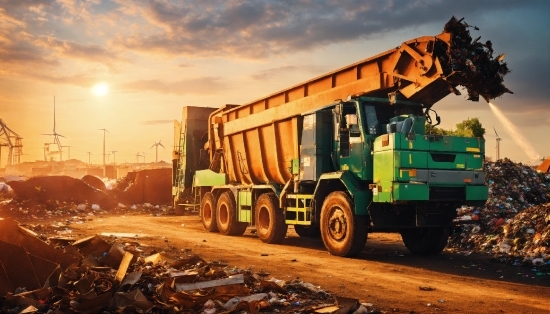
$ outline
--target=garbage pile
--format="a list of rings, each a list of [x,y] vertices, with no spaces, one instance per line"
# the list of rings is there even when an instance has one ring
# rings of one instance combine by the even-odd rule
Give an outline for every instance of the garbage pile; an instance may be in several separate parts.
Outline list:
[[[57,201],[74,202],[78,203],[83,202],[89,202],[101,205],[104,209],[117,204],[108,196],[106,192],[93,187],[81,180],[66,176],[41,176],[30,178],[24,181],[13,181],[8,183],[15,193],[14,200],[35,200],[40,202]]]
[[[157,205],[172,205],[171,184],[171,168],[162,168],[158,169],[148,169],[130,173],[115,185],[112,180],[104,182],[96,176],[86,175],[80,179],[73,178],[68,176],[44,176],[32,177],[26,180],[8,182],[6,188],[14,190],[3,198],[0,191],[0,199],[13,199],[14,204],[30,201],[37,205],[43,205],[65,203],[80,204],[84,203],[97,204],[103,209],[112,209],[122,204],[126,206],[149,203]]]
[[[0,234],[0,245],[4,246],[0,253],[0,312],[5,313],[213,313],[222,313],[294,312],[307,313],[373,313],[372,304],[362,304],[356,299],[336,297],[316,286],[298,279],[285,281],[270,277],[268,273],[236,268],[220,262],[208,262],[186,249],[182,256],[172,257],[160,252],[150,251],[134,241],[109,243],[98,235],[76,241],[65,238],[49,238],[50,245],[37,239],[12,221],[0,220],[0,226],[10,230],[12,235]],[[21,257],[17,263],[13,263],[14,252],[19,252]]]
[[[98,204],[52,201],[38,202],[34,200],[14,200],[11,199],[0,202],[0,217],[5,217],[15,218],[19,221],[32,220],[67,220],[67,226],[70,222],[80,224],[93,219],[98,216],[110,214],[121,215],[129,215],[146,214],[157,217],[159,216],[174,215],[174,210],[172,206],[164,205],[154,205],[150,203],[134,204],[128,206],[120,203],[113,208],[105,209]]]
[[[480,95],[488,102],[492,99],[500,96],[505,93],[513,93],[502,84],[505,75],[510,72],[506,63],[502,62],[504,58],[504,54],[499,55],[495,58],[492,57],[494,52],[491,40],[484,43],[479,42],[480,37],[473,40],[468,29],[469,27],[479,30],[477,27],[468,25],[463,19],[458,20],[453,16],[450,21],[444,26],[444,31],[451,34],[450,47],[439,41],[435,48],[435,54],[439,57],[444,73],[451,84],[465,86],[468,92],[469,100],[478,101]]]
[[[514,163],[507,158],[496,162],[487,162],[485,167],[487,184],[489,185],[489,197],[484,207],[463,207],[459,209],[459,219],[476,221],[479,223],[462,226],[460,231],[453,234],[449,241],[448,247],[457,250],[468,252],[476,251],[496,254],[497,258],[517,265],[526,264],[550,270],[550,176],[538,173],[529,166]]]

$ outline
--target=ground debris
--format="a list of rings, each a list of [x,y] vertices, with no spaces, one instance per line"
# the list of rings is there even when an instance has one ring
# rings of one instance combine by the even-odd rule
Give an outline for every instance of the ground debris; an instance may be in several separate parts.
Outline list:
[[[55,240],[56,249],[41,241],[10,220],[0,220],[2,226],[25,234],[23,240],[17,237],[19,251],[26,249],[29,256],[37,255],[34,248],[37,244],[44,257],[51,257],[53,251],[58,251],[57,260],[47,269],[36,267],[31,272],[39,275],[33,286],[22,287],[22,281],[9,283],[0,294],[0,312],[12,313],[30,312],[39,313],[238,313],[243,311],[250,313],[267,312],[334,313],[373,313],[372,304],[368,309],[356,299],[336,297],[316,286],[297,279],[286,281],[254,273],[252,269],[239,269],[218,261],[207,262],[198,255],[186,251],[178,256],[170,256],[166,253],[156,252],[151,247],[141,248],[138,242],[108,242],[112,237],[104,238],[98,235],[74,241],[63,239]],[[32,273],[25,269],[11,267],[11,273],[0,274],[7,278],[15,278],[14,273]],[[7,256],[0,255],[0,261],[9,261]],[[39,273],[46,271],[52,272],[46,276]],[[29,280],[23,276],[20,280]]]
[[[537,273],[550,273],[550,177],[537,172],[528,166],[515,163],[506,158],[495,162],[488,162],[485,167],[487,184],[489,185],[489,197],[484,207],[463,207],[459,209],[459,219],[472,221],[478,223],[465,225],[451,236],[448,247],[454,250],[464,252],[482,252],[494,254],[495,260],[515,265],[533,266]]]

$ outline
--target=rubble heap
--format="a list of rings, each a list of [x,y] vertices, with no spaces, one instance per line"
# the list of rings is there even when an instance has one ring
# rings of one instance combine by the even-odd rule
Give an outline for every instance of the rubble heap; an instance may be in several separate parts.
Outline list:
[[[494,52],[491,40],[484,43],[479,42],[480,36],[472,41],[468,28],[473,28],[479,30],[477,27],[468,25],[463,19],[458,20],[453,16],[448,23],[444,26],[444,31],[451,34],[451,45],[436,45],[435,52],[440,59],[444,73],[450,83],[463,86],[468,90],[469,100],[478,101],[480,95],[488,102],[492,99],[500,96],[505,93],[513,93],[503,85],[503,79],[506,74],[510,72],[506,63],[502,62],[504,58],[504,54],[493,57]]]
[[[181,256],[173,257],[155,251],[141,246],[138,242],[130,241],[109,243],[98,235],[76,241],[65,238],[50,238],[50,246],[29,234],[12,221],[0,220],[0,225],[11,230],[16,236],[0,235],[0,243],[4,243],[5,249],[0,252],[0,279],[5,278],[0,283],[0,312],[5,313],[224,313],[292,312],[309,313],[322,313],[374,313],[370,303],[361,304],[355,299],[335,297],[318,286],[296,279],[288,281],[279,280],[262,271],[254,272],[250,269],[240,269],[221,262],[208,262],[186,249]],[[16,252],[28,257],[27,270],[11,262],[10,257]],[[49,262],[45,268],[42,261],[56,257],[56,262]],[[29,277],[25,274],[37,274],[38,278]],[[52,254],[55,245],[58,254]]]
[[[487,184],[489,185],[489,197],[484,207],[480,208],[472,207],[464,207],[459,209],[459,218],[465,220],[475,220],[478,224],[464,225],[459,232],[454,232],[449,241],[449,247],[455,249],[469,252],[473,251],[491,253],[495,254],[504,261],[519,265],[524,263],[550,268],[550,176],[538,173],[528,166],[514,163],[507,158],[496,162],[487,162],[485,166]]]

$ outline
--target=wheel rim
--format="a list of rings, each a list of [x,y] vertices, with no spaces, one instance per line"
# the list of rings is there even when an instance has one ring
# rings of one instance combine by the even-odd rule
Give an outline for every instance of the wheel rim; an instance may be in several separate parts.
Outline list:
[[[266,207],[261,207],[259,210],[258,216],[258,220],[257,224],[260,230],[268,230],[270,223],[270,221],[269,212]]]
[[[205,204],[203,210],[203,217],[204,221],[209,222],[212,220],[212,209],[210,205],[211,204]]]
[[[228,218],[229,214],[228,212],[228,208],[226,204],[222,204],[220,205],[219,216],[219,220],[221,224],[226,225],[228,222]]]
[[[337,241],[341,241],[345,239],[347,232],[347,220],[344,213],[342,209],[338,207],[333,207],[335,208],[331,208],[328,223],[328,228],[329,234],[331,238]]]

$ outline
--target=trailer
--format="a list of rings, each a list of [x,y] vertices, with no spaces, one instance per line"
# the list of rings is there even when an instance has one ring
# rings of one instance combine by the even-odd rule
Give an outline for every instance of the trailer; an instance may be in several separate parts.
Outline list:
[[[339,256],[356,256],[364,247],[369,232],[399,232],[407,248],[414,254],[436,254],[443,251],[460,205],[483,205],[489,196],[483,169],[485,153],[485,139],[435,135],[429,132],[430,125],[438,125],[440,118],[431,106],[449,94],[460,94],[459,84],[467,89],[470,100],[491,99],[510,91],[501,84],[508,70],[501,58],[493,58],[491,43],[481,44],[470,37],[467,24],[452,17],[440,35],[421,37],[405,42],[398,47],[243,105],[226,105],[219,108],[185,107],[181,123],[175,122],[174,179],[173,193],[175,207],[190,207],[198,210],[205,230],[233,236],[241,235],[251,226],[264,243],[282,243],[289,225],[293,225],[299,236],[308,237],[320,236],[329,253]]]

